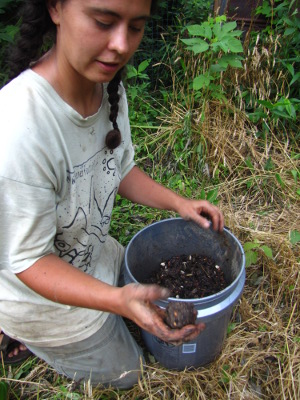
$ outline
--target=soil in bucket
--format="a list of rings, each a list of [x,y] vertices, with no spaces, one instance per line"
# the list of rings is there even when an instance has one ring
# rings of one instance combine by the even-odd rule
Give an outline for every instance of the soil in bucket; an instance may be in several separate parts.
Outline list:
[[[145,279],[143,283],[154,283],[169,289],[172,297],[179,299],[193,299],[206,297],[217,293],[226,288],[227,284],[222,268],[211,258],[203,255],[195,254],[191,255],[184,255],[174,256],[167,260],[162,261],[155,272],[146,279]]]

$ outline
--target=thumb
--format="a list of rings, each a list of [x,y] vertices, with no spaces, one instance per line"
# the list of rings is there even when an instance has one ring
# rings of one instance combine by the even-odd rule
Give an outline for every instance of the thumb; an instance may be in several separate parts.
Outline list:
[[[152,302],[159,299],[164,299],[168,297],[169,297],[170,293],[168,289],[152,284],[128,284],[134,286],[134,297],[143,301],[148,301]]]

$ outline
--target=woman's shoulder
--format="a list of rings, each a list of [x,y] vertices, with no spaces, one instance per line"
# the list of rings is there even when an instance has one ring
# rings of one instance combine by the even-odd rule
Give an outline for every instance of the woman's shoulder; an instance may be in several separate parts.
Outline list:
[[[21,112],[26,109],[26,112],[28,112],[27,106],[32,106],[36,97],[40,97],[41,92],[43,91],[43,87],[42,82],[39,82],[38,76],[32,70],[28,69],[12,80],[3,87],[0,91],[0,102],[1,106],[0,110],[1,114],[6,113],[11,109],[14,110],[18,109],[18,112]],[[38,102],[34,105],[38,106]]]

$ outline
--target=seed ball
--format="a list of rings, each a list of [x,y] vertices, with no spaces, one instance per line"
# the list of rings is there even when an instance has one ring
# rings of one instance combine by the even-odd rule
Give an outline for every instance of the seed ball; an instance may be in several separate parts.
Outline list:
[[[168,326],[173,329],[179,329],[187,325],[191,324],[195,324],[197,313],[194,307],[193,303],[182,302],[178,301],[172,301],[174,302],[169,302],[166,308],[166,314],[165,321]]]

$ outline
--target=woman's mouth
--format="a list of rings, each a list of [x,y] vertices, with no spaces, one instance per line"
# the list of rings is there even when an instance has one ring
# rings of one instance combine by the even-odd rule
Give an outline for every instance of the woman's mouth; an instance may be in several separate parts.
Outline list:
[[[121,67],[121,64],[119,63],[112,63],[108,62],[100,61],[97,60],[98,65],[105,71],[110,73],[114,73],[118,71]]]

